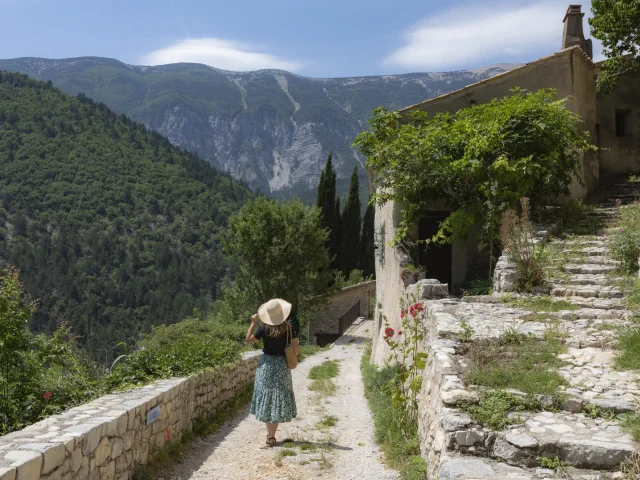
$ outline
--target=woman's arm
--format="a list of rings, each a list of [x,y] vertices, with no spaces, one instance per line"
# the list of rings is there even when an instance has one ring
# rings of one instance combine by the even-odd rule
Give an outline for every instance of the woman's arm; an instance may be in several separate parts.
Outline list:
[[[256,342],[259,340],[253,335],[254,330],[259,318],[257,314],[254,314],[251,318],[251,324],[247,332],[245,340],[247,344],[251,344]]]

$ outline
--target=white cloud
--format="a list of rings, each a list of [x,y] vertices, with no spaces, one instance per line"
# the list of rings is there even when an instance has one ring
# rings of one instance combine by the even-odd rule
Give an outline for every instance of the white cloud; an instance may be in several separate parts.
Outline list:
[[[471,65],[485,60],[498,59],[504,62],[521,60],[520,56],[532,51],[545,51],[549,54],[560,50],[562,35],[562,21],[568,5],[567,0],[550,0],[532,4],[524,5],[485,3],[454,8],[425,19],[412,27],[405,34],[405,45],[395,51],[384,60],[385,65],[408,68],[431,70],[439,70],[455,68],[467,68]],[[599,61],[601,48],[600,43],[594,40],[594,59]],[[590,5],[583,1],[583,13],[590,14]],[[590,30],[585,18],[584,26],[585,34]]]
[[[261,69],[280,69],[292,71],[299,70],[302,66],[300,62],[285,60],[268,53],[260,52],[248,45],[229,40],[216,38],[199,38],[182,40],[168,47],[154,51],[142,57],[140,61],[145,65],[159,65],[184,62],[189,63],[200,63],[221,69],[235,71],[249,71]]]

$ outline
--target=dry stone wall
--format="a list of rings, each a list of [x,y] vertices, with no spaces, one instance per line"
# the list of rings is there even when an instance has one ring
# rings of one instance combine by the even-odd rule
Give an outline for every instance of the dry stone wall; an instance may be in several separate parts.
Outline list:
[[[137,463],[146,464],[151,454],[170,441],[179,439],[184,433],[191,430],[193,421],[203,415],[209,415],[224,407],[253,382],[261,352],[246,353],[239,364],[223,367],[191,377],[161,380],[141,388],[107,395],[89,403],[48,418],[19,431],[0,437],[0,480],[33,480],[42,479],[59,480],[110,479],[127,480],[132,478],[134,467]]]
[[[325,306],[310,319],[309,324],[309,339],[310,343],[315,343],[317,334],[339,334],[339,318],[357,303],[359,303],[360,312],[360,316],[367,317],[369,312],[370,300],[375,297],[376,289],[376,281],[370,281],[347,287],[329,297]]]

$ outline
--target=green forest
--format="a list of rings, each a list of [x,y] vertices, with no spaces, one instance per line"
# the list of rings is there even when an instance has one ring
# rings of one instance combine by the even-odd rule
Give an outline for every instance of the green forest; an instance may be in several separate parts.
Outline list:
[[[73,98],[46,83],[18,74],[0,72],[0,269],[12,265],[18,268],[27,293],[38,302],[32,320],[31,330],[52,333],[65,322],[91,357],[104,359],[110,348],[122,341],[131,344],[153,325],[173,323],[208,307],[234,268],[219,246],[219,236],[230,216],[254,196],[246,186],[217,171],[194,155],[171,145],[166,138],[80,94]]]

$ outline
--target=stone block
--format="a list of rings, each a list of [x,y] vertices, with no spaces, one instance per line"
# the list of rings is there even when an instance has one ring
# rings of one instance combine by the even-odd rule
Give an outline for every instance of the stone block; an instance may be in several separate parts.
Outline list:
[[[110,455],[112,459],[114,459],[121,455],[123,451],[124,445],[122,440],[121,439],[116,437],[112,440],[111,445],[111,453]]]
[[[95,451],[94,457],[95,461],[95,465],[98,467],[104,464],[104,463],[110,455],[111,451],[111,443],[108,437],[104,437],[99,444]]]
[[[5,461],[11,462],[10,467],[16,467],[17,472],[16,480],[39,480],[43,459],[40,452],[25,450],[7,452],[4,457]]]
[[[100,469],[100,480],[114,480],[115,478],[115,462],[112,460],[105,465]]]
[[[62,470],[63,469],[59,468],[45,476],[40,476],[41,480],[62,480]]]
[[[456,443],[461,446],[472,446],[476,444],[482,444],[484,441],[484,435],[482,432],[472,431],[456,431],[455,434]]]
[[[514,432],[510,432],[506,434],[505,439],[507,442],[519,448],[532,448],[538,446],[538,441],[534,438],[528,435],[524,434],[519,434]]]
[[[71,456],[71,471],[75,473],[75,472],[79,471],[82,465],[83,458],[82,453],[80,449],[75,449]]]
[[[15,480],[16,478],[16,468],[10,467],[0,467],[0,480]]]

